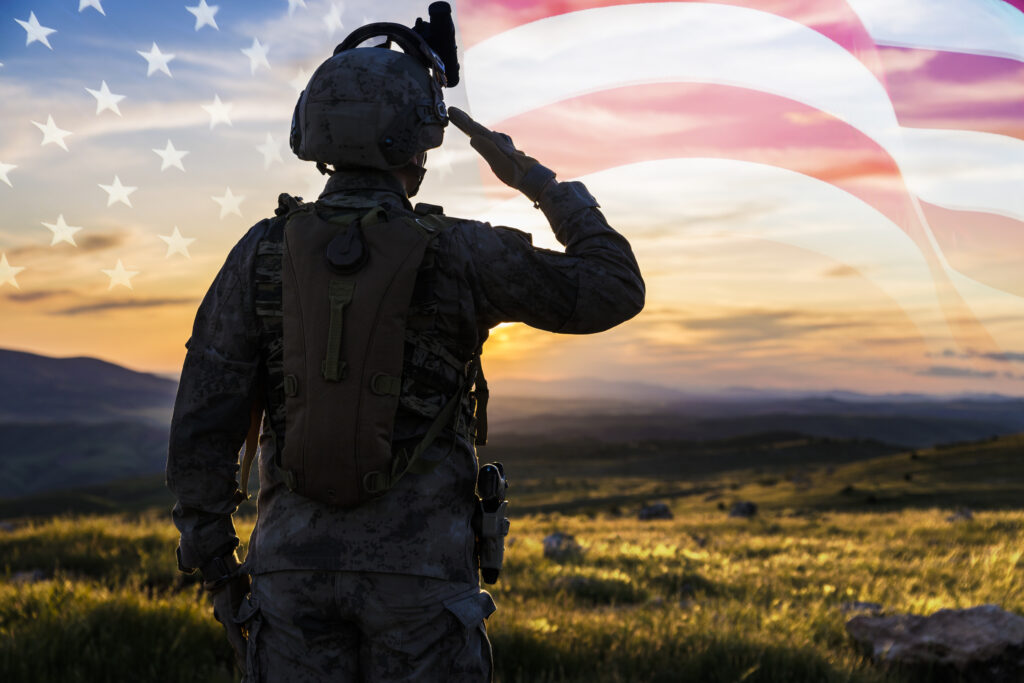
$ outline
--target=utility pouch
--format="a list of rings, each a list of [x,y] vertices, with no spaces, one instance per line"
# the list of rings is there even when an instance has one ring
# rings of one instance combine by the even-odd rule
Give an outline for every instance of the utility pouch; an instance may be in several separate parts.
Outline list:
[[[285,226],[282,268],[283,364],[286,422],[281,465],[287,485],[301,495],[334,506],[353,507],[384,492],[379,485],[381,474],[391,472],[393,427],[400,394],[406,320],[418,270],[433,232],[410,220],[390,220],[379,206],[364,215],[350,214],[326,220],[317,215],[314,205],[307,205],[290,215]]]

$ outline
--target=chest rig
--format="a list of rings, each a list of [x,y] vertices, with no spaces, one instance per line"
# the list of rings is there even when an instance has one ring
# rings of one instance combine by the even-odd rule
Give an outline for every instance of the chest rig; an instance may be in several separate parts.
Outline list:
[[[243,491],[254,452],[260,417],[266,407],[265,431],[278,439],[277,465],[288,487],[302,495],[333,506],[351,507],[387,492],[406,472],[428,472],[442,460],[420,458],[446,427],[482,442],[484,437],[486,390],[477,352],[463,361],[445,347],[431,329],[437,301],[415,301],[414,290],[421,274],[433,271],[437,237],[456,221],[434,213],[389,217],[382,207],[346,210],[324,217],[314,207],[282,194],[278,212],[265,239],[259,244],[256,265],[256,301],[267,382],[259,405],[254,406],[252,427],[243,460]],[[430,423],[419,439],[399,446],[392,440],[398,407]],[[433,382],[423,376],[424,358],[447,366],[454,382]],[[429,402],[417,394],[424,384],[445,385]],[[475,404],[479,423],[472,419]]]

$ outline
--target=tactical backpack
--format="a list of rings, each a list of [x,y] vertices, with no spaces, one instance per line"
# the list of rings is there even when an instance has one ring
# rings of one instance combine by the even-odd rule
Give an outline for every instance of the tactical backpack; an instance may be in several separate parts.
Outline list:
[[[314,204],[300,204],[283,194],[278,227],[282,239],[261,244],[257,260],[257,311],[269,357],[265,359],[270,380],[283,395],[275,415],[268,414],[268,422],[284,427],[284,444],[276,462],[288,487],[303,496],[334,506],[352,507],[385,493],[407,472],[430,472],[441,460],[420,458],[446,427],[453,426],[474,382],[478,417],[482,418],[487,394],[477,354],[463,363],[436,342],[406,326],[414,285],[433,241],[456,221],[436,213],[390,218],[381,206],[322,218]],[[459,382],[416,446],[394,451],[392,441],[394,422],[401,395],[405,343],[426,348],[458,371]],[[242,465],[243,494],[254,454],[263,406],[255,404]],[[480,419],[476,443],[483,443],[486,419]]]

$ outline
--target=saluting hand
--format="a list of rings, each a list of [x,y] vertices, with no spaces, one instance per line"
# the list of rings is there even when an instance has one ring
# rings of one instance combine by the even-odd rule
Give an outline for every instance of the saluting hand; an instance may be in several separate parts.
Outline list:
[[[470,145],[485,159],[497,178],[506,184],[520,191],[535,203],[548,184],[554,181],[555,173],[518,149],[508,135],[488,129],[474,120],[462,110],[455,107],[448,107],[449,120],[470,138]]]

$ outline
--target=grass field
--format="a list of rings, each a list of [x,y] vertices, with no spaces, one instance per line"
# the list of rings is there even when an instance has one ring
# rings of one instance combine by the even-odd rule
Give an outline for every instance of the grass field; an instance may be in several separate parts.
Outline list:
[[[686,481],[644,472],[631,477],[614,468],[583,470],[583,477],[552,488],[547,474],[518,463],[510,471],[521,473],[512,500],[532,513],[514,515],[502,578],[492,591],[500,608],[489,620],[499,682],[549,681],[872,682],[923,681],[919,672],[887,671],[866,658],[845,633],[846,602],[879,602],[887,613],[930,613],[938,609],[991,603],[1024,614],[1024,566],[1021,437],[830,464],[740,470]],[[230,653],[201,593],[174,566],[175,531],[164,513],[66,517],[17,522],[0,537],[0,681],[231,681]],[[560,562],[543,557],[542,538],[555,531],[575,535],[583,551]],[[643,522],[634,516],[639,500],[661,497],[673,507],[675,519]],[[752,519],[731,518],[719,507],[740,499],[757,501],[761,511]],[[948,521],[951,511],[966,504],[976,508],[973,521]],[[252,519],[239,519],[239,536],[248,537]],[[536,509],[555,500],[564,508]]]

